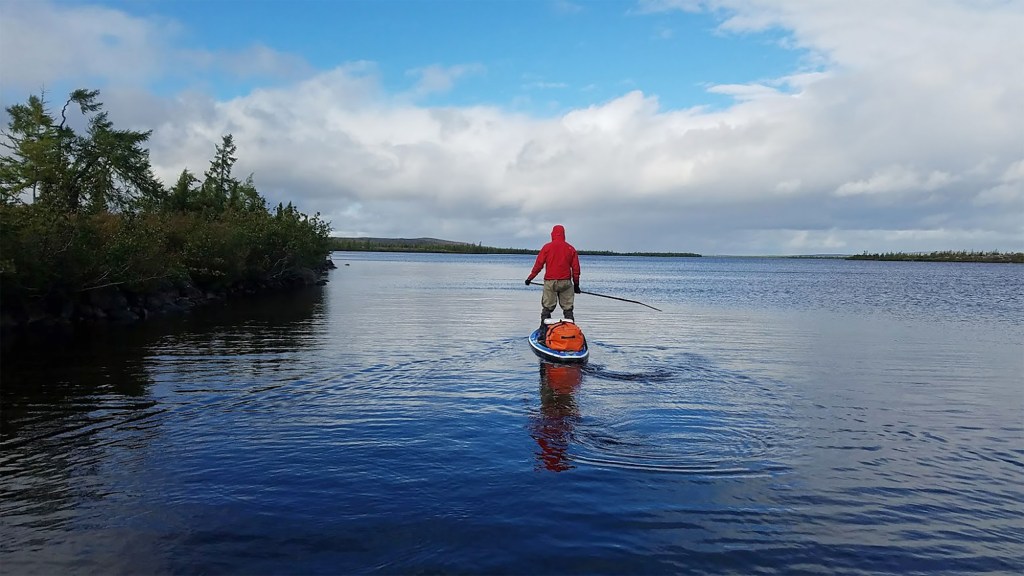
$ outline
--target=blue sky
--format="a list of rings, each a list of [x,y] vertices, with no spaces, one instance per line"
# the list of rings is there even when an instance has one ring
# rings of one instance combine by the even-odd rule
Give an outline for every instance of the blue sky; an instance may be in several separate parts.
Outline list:
[[[104,5],[141,18],[158,20],[169,18],[183,26],[175,39],[213,51],[231,54],[260,44],[278,52],[298,55],[315,70],[328,70],[343,62],[375,62],[383,89],[397,94],[412,90],[419,79],[418,71],[429,66],[466,66],[456,89],[431,93],[420,100],[423,104],[441,106],[498,105],[531,113],[553,114],[617,97],[626,90],[639,89],[658,96],[667,107],[728,105],[730,98],[707,93],[707,86],[775,78],[801,67],[801,51],[783,47],[785,36],[780,30],[738,35],[717,31],[721,18],[710,13],[650,12],[638,3],[608,0],[580,3],[528,0],[300,0],[289,3],[262,1],[137,0],[124,2],[74,2],[80,6]],[[289,79],[243,75],[208,78],[211,91],[221,98],[233,98],[269,82]],[[185,76],[172,83],[156,83],[153,87],[166,93],[185,88],[196,76]]]
[[[694,251],[711,254],[858,253],[867,250],[1024,250],[1024,36],[1024,2],[940,0],[807,2],[803,0],[401,1],[104,1],[0,0],[0,102],[5,107],[43,89],[54,102],[75,87],[98,88],[115,123],[152,131],[151,155],[157,175],[171,183],[184,167],[201,174],[222,134],[236,137],[241,175],[252,173],[263,196],[324,215],[340,235],[445,238],[499,246],[534,247],[546,240],[552,223],[562,223],[579,246],[586,249]]]

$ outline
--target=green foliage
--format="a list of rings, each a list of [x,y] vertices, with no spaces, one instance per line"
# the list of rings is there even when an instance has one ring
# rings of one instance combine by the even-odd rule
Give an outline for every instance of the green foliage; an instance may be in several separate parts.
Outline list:
[[[426,240],[381,239],[357,238],[331,238],[329,245],[331,250],[344,251],[408,252],[436,253],[475,254],[536,254],[537,250],[487,247],[479,244],[473,244],[453,242],[433,242]]]
[[[30,202],[46,204],[63,213],[97,213],[108,210],[131,211],[159,201],[164,192],[151,171],[148,150],[143,147],[151,133],[115,129],[97,99],[98,91],[80,90],[73,91],[61,110],[59,123],[49,112],[43,95],[30,97],[27,103],[6,108],[10,118],[3,145],[11,154],[0,157],[0,199],[5,203]],[[86,134],[77,134],[68,124],[68,112],[75,106],[87,121]],[[31,199],[24,197],[30,190]]]
[[[59,163],[57,156],[58,150],[56,129],[41,97],[31,96],[27,104],[12,106],[7,109],[10,119],[8,131],[3,134],[7,140],[3,145],[11,153],[0,158],[0,200],[5,204],[16,203],[25,192],[30,192],[34,201],[40,186],[53,185],[58,179],[57,170]]]
[[[233,136],[229,134],[222,137],[222,143],[216,146],[215,156],[211,161],[210,166],[206,173],[203,188],[210,196],[225,199],[230,195],[233,187],[237,184],[237,180],[232,177],[232,169],[237,159],[234,155],[237,149],[233,141]]]
[[[290,207],[272,215],[265,211],[229,210],[213,220],[202,214],[182,212],[167,215],[169,232],[168,247],[169,255],[183,273],[201,285],[212,288],[226,287],[239,282],[275,278],[299,267],[314,268],[323,263],[325,256],[329,251],[327,244],[328,224],[319,219],[318,215],[311,218]]]
[[[0,283],[4,300],[62,296],[110,285],[122,284],[135,289],[144,289],[153,281],[175,276],[179,270],[167,266],[165,259],[167,237],[165,223],[153,215],[115,214],[107,212],[95,214],[62,214],[45,204],[13,205],[0,205],[0,216],[4,224],[0,229]]]
[[[222,143],[215,148],[215,154],[202,182],[187,169],[183,170],[177,182],[169,191],[163,206],[164,210],[205,213],[212,218],[217,218],[229,211],[266,212],[266,201],[257,191],[251,173],[243,182],[233,176],[232,171],[236,159],[235,155],[236,149],[231,134],[223,136]]]
[[[116,130],[97,101],[98,91],[75,90],[61,111],[59,123],[47,110],[44,97],[31,96],[27,103],[9,107],[10,122],[1,144],[8,150],[0,159],[0,292],[4,305],[47,297],[70,298],[78,293],[110,285],[120,285],[135,290],[149,290],[155,283],[188,278],[204,288],[218,289],[242,282],[270,279],[300,267],[315,268],[322,264],[329,250],[329,225],[317,215],[309,217],[290,204],[271,213],[256,188],[252,175],[241,182],[231,174],[237,152],[231,135],[224,136],[202,181],[185,168],[173,187],[165,191],[152,175],[148,152],[143,146],[150,133]],[[86,134],[77,134],[67,126],[67,112],[72,103],[88,118]]]
[[[173,211],[191,211],[198,210],[200,206],[199,199],[198,180],[187,168],[183,170],[176,183],[170,190],[163,208]]]
[[[1019,252],[1013,253],[1002,253],[998,251],[938,251],[929,253],[915,253],[893,252],[868,254],[868,252],[847,257],[848,260],[912,261],[957,262],[1020,263],[1024,263],[1024,253]]]

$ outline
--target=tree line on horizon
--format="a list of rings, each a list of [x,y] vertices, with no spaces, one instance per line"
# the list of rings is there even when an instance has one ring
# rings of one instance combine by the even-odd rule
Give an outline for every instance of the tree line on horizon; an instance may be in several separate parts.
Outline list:
[[[98,99],[99,90],[75,89],[56,113],[51,110],[44,94],[30,96],[26,102],[8,107],[9,123],[2,132],[0,166],[0,303],[6,305],[42,298],[68,299],[89,290],[110,286],[142,291],[170,282],[189,280],[206,289],[220,289],[239,282],[275,277],[297,267],[317,268],[329,254],[329,225],[317,215],[307,216],[290,203],[270,209],[256,188],[252,175],[240,180],[233,174],[237,150],[231,134],[224,135],[201,179],[185,167],[174,185],[167,188],[154,176],[146,144],[152,132],[116,129]],[[70,114],[81,114],[84,130],[74,130]]]
[[[539,249],[500,248],[467,243],[448,241],[438,241],[434,239],[395,239],[373,238],[353,238],[331,237],[331,249],[337,251],[407,252],[467,254],[515,254],[538,255]],[[658,257],[700,257],[700,254],[685,252],[634,252],[626,253],[607,251],[578,250],[579,255],[602,256],[635,256]]]
[[[331,237],[330,242],[331,250],[342,251],[403,252],[469,254],[522,254],[535,255],[540,251],[536,249],[502,248],[430,238],[381,238]],[[823,255],[787,256],[787,258],[905,261],[976,262],[1008,263],[1024,263],[1024,252],[976,251],[956,251],[867,253],[857,255]],[[579,255],[606,256],[682,257],[702,257],[702,254],[687,252],[624,252],[579,250]]]
[[[948,262],[977,262],[1000,263],[1024,263],[1024,252],[974,251],[935,251],[926,253],[922,252],[909,252],[864,253],[846,257],[847,260],[907,261]]]

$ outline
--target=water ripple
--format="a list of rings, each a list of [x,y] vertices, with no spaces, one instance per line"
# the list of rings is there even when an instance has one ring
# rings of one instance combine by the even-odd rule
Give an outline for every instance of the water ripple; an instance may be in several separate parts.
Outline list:
[[[591,289],[649,300],[665,312],[639,314],[635,306],[581,298],[578,313],[592,347],[591,364],[581,367],[551,365],[536,358],[525,342],[537,313],[537,293],[520,285],[529,258],[375,255],[353,260],[320,292],[227,312],[211,311],[154,331],[100,332],[78,342],[50,342],[4,360],[0,440],[0,560],[10,573],[699,573],[1020,573],[1022,558],[1021,338],[1020,298],[1002,298],[989,310],[975,306],[1018,284],[1023,268],[939,267],[775,261],[600,259],[586,263]],[[908,291],[903,279],[925,284]]]
[[[583,368],[550,366],[546,375],[542,367],[542,386],[550,387],[535,429],[547,440],[546,447],[562,445],[562,467],[585,466],[712,477],[761,475],[785,472],[788,468],[781,463],[786,457],[778,437],[786,432],[778,428],[784,407],[772,397],[780,383],[760,382],[744,374],[719,368],[697,355],[659,356],[635,350],[629,370],[594,363]],[[568,373],[570,384],[554,382],[556,377],[565,380]],[[542,453],[550,462],[552,449]]]

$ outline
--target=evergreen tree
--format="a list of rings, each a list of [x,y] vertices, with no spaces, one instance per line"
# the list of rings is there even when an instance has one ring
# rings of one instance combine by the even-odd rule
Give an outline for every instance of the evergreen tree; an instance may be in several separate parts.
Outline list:
[[[6,140],[2,144],[11,154],[0,157],[0,201],[9,204],[26,200],[25,194],[31,192],[31,202],[36,201],[40,186],[53,185],[57,179],[56,169],[59,164],[56,157],[59,147],[56,142],[58,133],[46,107],[45,94],[40,96],[31,96],[26,104],[15,105],[6,109],[11,119],[7,130],[2,133]]]
[[[186,168],[181,173],[176,183],[171,189],[168,196],[166,206],[170,210],[183,212],[197,210],[199,188],[195,185],[199,184],[199,180]]]
[[[231,134],[227,134],[222,137],[222,143],[216,146],[214,158],[211,160],[209,169],[204,173],[204,180],[202,188],[204,204],[218,213],[223,211],[229,204],[235,188],[240,184],[232,175],[233,166],[237,159],[234,155],[237,151]]]
[[[252,174],[250,174],[245,181],[235,186],[232,190],[230,206],[237,210],[248,212],[267,212],[266,200],[257,192]]]
[[[0,198],[4,203],[38,202],[53,208],[59,213],[98,212],[110,210],[135,210],[144,202],[160,202],[163,190],[151,172],[148,149],[142,147],[152,133],[127,130],[116,130],[97,100],[99,91],[79,89],[72,92],[61,110],[59,122],[48,112],[44,95],[30,97],[27,103],[7,107],[10,120],[3,144],[11,153],[0,158]],[[87,119],[87,129],[84,135],[76,133],[68,124],[68,112],[74,105]],[[25,196],[31,190],[31,199]]]

